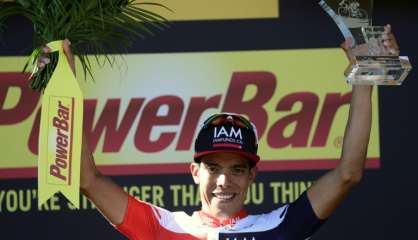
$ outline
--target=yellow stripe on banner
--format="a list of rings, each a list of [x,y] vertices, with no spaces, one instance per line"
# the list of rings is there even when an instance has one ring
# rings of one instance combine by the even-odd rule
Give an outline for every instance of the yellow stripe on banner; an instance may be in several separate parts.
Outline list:
[[[171,21],[198,20],[211,20],[234,19],[246,19],[269,18],[275,18],[279,17],[279,0],[226,0],[193,0],[189,1],[181,0],[163,0],[155,2],[160,3],[171,9],[173,12],[169,12],[157,7],[152,7],[152,10],[162,15]],[[141,0],[136,2],[142,2]]]

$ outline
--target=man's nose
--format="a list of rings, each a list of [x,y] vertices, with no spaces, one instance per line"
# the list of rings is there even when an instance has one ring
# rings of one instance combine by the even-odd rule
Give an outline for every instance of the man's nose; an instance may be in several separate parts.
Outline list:
[[[230,183],[230,177],[227,173],[223,173],[219,175],[217,179],[217,186],[225,187],[229,185]]]

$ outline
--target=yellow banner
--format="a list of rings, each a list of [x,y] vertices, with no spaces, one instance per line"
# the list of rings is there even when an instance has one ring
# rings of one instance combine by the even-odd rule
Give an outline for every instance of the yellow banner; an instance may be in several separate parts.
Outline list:
[[[348,113],[351,87],[345,83],[343,75],[347,62],[341,49],[301,49],[291,50],[160,54],[131,54],[126,57],[126,65],[121,64],[117,69],[95,67],[95,81],[79,81],[85,96],[84,125],[91,147],[95,152],[96,162],[111,173],[122,174],[171,172],[177,166],[179,171],[187,171],[186,165],[192,160],[194,139],[199,123],[211,113],[222,111],[246,113],[257,126],[260,139],[259,151],[264,169],[325,169],[335,165],[340,155],[342,140]],[[0,149],[8,159],[0,162],[0,168],[29,168],[35,166],[37,127],[38,97],[26,94],[26,83],[18,73],[9,73],[21,69],[23,58],[0,58],[3,73],[0,73],[2,88],[7,90],[0,93],[0,102],[4,99],[0,114],[8,120],[0,122]],[[372,167],[378,167],[379,145],[377,91],[373,93],[373,122],[368,154],[368,158],[374,161]],[[83,74],[79,65],[79,75]]]
[[[162,4],[172,10],[171,12],[156,6],[146,6],[145,8],[160,14],[171,21],[203,20],[213,20],[236,19],[247,19],[270,18],[275,18],[279,17],[279,0],[229,0],[225,1],[219,0],[193,0],[189,1],[183,0],[158,0],[153,2]],[[1,2],[12,2],[16,0],[2,0]],[[137,0],[138,3],[145,2]]]
[[[172,13],[157,7],[145,7],[162,15],[171,21],[198,20],[213,20],[236,19],[248,19],[271,18],[275,18],[279,17],[279,0],[226,0],[193,0],[189,1],[185,0],[162,0],[157,2],[164,5],[172,10]]]
[[[53,52],[59,51],[59,59],[56,68],[46,88],[42,97],[42,110],[40,126],[38,169],[38,205],[40,206],[48,200],[56,192],[61,191],[75,207],[79,207],[80,158],[81,154],[82,125],[83,121],[83,98],[81,90],[75,77],[72,72],[62,49],[62,41],[56,41],[48,44]]]

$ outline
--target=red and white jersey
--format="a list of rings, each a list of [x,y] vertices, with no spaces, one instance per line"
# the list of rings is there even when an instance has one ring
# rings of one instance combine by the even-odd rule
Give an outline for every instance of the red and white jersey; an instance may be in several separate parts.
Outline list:
[[[249,215],[238,220],[233,224],[215,227],[203,224],[200,214],[196,212],[191,216],[183,212],[172,212],[135,199],[134,197],[129,197],[128,207],[122,224],[115,226],[118,230],[130,239],[141,240],[260,240],[265,239],[286,240],[307,239],[323,222],[316,217],[305,192],[299,197],[297,201],[279,208],[266,214],[254,215]]]

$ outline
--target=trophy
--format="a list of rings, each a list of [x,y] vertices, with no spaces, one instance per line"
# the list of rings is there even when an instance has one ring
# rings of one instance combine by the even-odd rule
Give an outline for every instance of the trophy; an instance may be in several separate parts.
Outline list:
[[[396,56],[387,51],[383,44],[383,39],[382,35],[384,31],[384,26],[372,26],[372,20],[373,0],[322,0],[318,3],[332,18],[342,33],[345,39],[352,38],[352,48],[357,47],[361,47],[367,49],[360,54],[355,55],[352,64],[348,70],[348,74],[346,78],[348,83],[352,84],[373,85],[401,85],[404,80],[412,68],[407,56]]]

